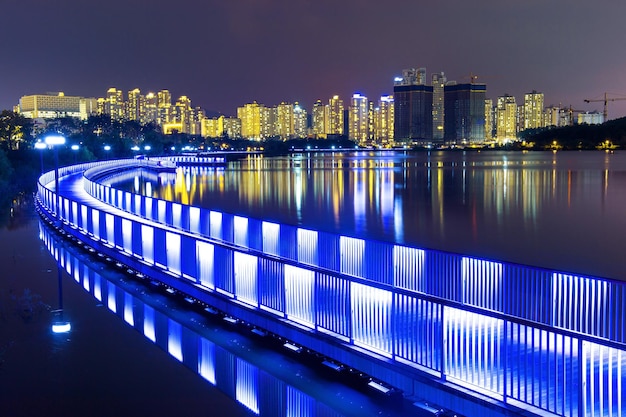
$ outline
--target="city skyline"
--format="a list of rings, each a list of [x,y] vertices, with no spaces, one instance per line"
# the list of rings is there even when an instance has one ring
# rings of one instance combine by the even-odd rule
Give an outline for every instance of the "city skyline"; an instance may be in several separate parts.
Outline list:
[[[201,108],[233,116],[238,105],[254,101],[271,104],[297,101],[310,109],[315,101],[337,94],[347,98],[357,91],[371,98],[392,93],[394,76],[403,68],[426,67],[429,75],[443,71],[448,79],[467,83],[471,74],[478,76],[478,82],[488,84],[488,97],[494,99],[507,93],[517,97],[535,89],[545,93],[545,105],[571,106],[583,110],[601,110],[602,103],[584,103],[584,98],[602,98],[603,93],[626,94],[626,57],[612,52],[621,48],[620,18],[626,11],[626,4],[615,3],[609,7],[590,9],[581,2],[526,3],[511,5],[489,0],[473,5],[458,1],[406,5],[400,2],[344,1],[340,3],[296,1],[179,2],[174,10],[163,1],[150,2],[150,6],[114,1],[104,4],[86,4],[68,0],[59,5],[35,0],[28,2],[12,2],[4,6],[2,34],[13,41],[4,46],[6,58],[0,66],[0,107],[11,109],[22,95],[61,91],[69,95],[96,96],[113,85],[125,91],[168,88],[174,96],[189,95]],[[609,119],[626,115],[626,102],[609,103]],[[27,25],[17,16],[29,16]]]

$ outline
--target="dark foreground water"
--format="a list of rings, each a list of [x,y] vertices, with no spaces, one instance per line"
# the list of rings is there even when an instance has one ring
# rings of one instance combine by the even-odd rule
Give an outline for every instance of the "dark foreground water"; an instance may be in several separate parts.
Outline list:
[[[583,274],[626,280],[626,261],[623,248],[626,231],[626,152],[518,152],[484,151],[480,152],[363,152],[297,155],[280,158],[255,158],[231,163],[226,170],[179,168],[176,174],[152,175],[148,173],[128,175],[111,182],[117,187],[158,197],[245,215],[356,236],[365,236],[413,245]]]
[[[60,239],[55,245],[63,244],[72,257],[71,265],[81,265],[71,277],[63,268],[59,269],[49,251],[39,238],[41,226],[28,198],[17,203],[9,224],[0,229],[0,417],[39,416],[251,416],[255,398],[259,407],[292,407],[296,415],[353,416],[400,416],[404,413],[368,394],[350,388],[307,365],[221,323],[217,323],[146,283],[131,279],[121,269]],[[157,311],[159,316],[175,323],[175,328],[183,328],[186,339],[196,340],[214,353],[217,379],[226,389],[227,395],[199,374],[197,363],[188,368],[167,352],[167,346],[159,347],[143,334],[142,328],[132,328],[120,306],[113,314],[109,300],[97,298],[94,274],[98,274],[98,288],[115,288],[117,299],[124,299],[124,311],[130,304],[135,311],[144,311],[144,304]],[[72,329],[68,334],[52,334],[51,326],[58,316],[57,309],[62,305],[64,319],[71,323]],[[227,370],[234,364],[248,373],[248,380],[239,380]],[[256,391],[268,393],[284,393],[274,398]]]

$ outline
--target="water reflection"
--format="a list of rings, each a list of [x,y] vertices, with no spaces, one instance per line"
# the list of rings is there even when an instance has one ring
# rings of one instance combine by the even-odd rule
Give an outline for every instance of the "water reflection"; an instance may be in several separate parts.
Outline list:
[[[40,237],[59,265],[59,271],[63,270],[88,293],[103,304],[106,308],[174,358],[235,400],[253,414],[265,416],[390,416],[403,415],[401,411],[388,410],[382,405],[372,402],[369,397],[332,381],[322,379],[312,370],[229,330],[217,326],[198,312],[181,308],[177,301],[167,297],[134,279],[129,279],[122,267],[107,271],[106,257],[92,254],[62,240],[45,225],[40,223]]]
[[[109,180],[114,186],[156,197],[279,222],[302,225],[327,231],[391,241],[412,245],[587,274],[625,279],[623,258],[617,249],[626,231],[626,219],[621,213],[626,201],[626,154],[545,152],[495,152],[434,152],[414,153],[392,152],[361,152],[325,154],[302,154],[278,158],[253,157],[230,164],[225,171],[198,167],[179,169],[177,173],[166,177],[133,173]]]

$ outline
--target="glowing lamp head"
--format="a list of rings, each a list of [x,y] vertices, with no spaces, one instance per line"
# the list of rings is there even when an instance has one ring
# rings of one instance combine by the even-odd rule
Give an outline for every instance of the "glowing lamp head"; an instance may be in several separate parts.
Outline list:
[[[71,149],[75,151],[79,150],[80,146],[75,144],[71,146]]]
[[[144,150],[148,151],[151,150],[151,146],[150,145],[146,145],[145,147],[144,145]]]
[[[46,144],[52,146],[65,144],[66,140],[64,136],[58,135],[48,135],[44,140]]]
[[[34,147],[39,150],[46,149],[47,147],[46,143],[39,141],[35,143]]]
[[[105,151],[109,151],[111,150],[111,146],[109,145],[105,145],[104,148]]]
[[[52,332],[56,334],[65,333],[69,333],[71,330],[71,324],[68,322],[56,322],[52,324]]]
[[[136,146],[131,147],[131,150],[134,151],[139,151],[140,149],[139,147],[135,145]]]

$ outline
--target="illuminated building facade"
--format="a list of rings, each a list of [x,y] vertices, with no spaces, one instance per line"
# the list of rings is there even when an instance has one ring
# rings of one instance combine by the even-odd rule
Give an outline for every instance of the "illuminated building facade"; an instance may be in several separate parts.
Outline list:
[[[151,122],[158,123],[158,116],[157,95],[152,92],[150,92],[145,96],[144,123],[149,123]]]
[[[444,119],[445,115],[444,100],[444,88],[447,81],[446,77],[443,72],[432,74],[433,98],[432,120],[433,122],[433,142],[441,142],[444,137]]]
[[[62,117],[72,117],[85,119],[97,110],[94,107],[95,99],[91,99],[75,96],[66,96],[62,91],[56,94],[30,95],[21,97],[19,103],[18,112],[25,117],[34,119],[37,118],[52,119]]]
[[[242,124],[239,118],[232,117],[228,117],[220,116],[218,120],[220,122],[223,133],[230,138],[242,138]]]
[[[327,115],[326,106],[320,101],[322,100],[317,100],[314,104],[312,110],[312,130],[314,137],[319,138],[326,138],[326,134],[327,130],[326,126],[327,124],[326,119]]]
[[[223,134],[223,129],[220,129],[219,118],[206,118],[202,120],[201,129],[201,136],[207,138],[220,138]]]
[[[294,133],[295,137],[299,138],[303,138],[307,136],[307,113],[306,109],[296,102],[294,105]]]
[[[280,137],[280,139],[285,140],[295,137],[295,107],[293,104],[282,102],[276,108],[276,136]]]
[[[445,96],[444,100],[445,106],[444,135],[444,139],[447,144],[471,144],[484,142],[485,138],[485,114],[486,84],[469,83],[467,84],[458,84],[446,85],[444,88]]]
[[[326,108],[326,135],[344,135],[344,105],[343,100],[340,99],[338,95],[336,95],[329,99],[329,102]]]
[[[533,92],[525,94],[524,98],[523,113],[524,129],[535,129],[545,127],[544,104],[544,94],[536,91],[531,91]]]
[[[515,97],[508,95],[498,97],[496,109],[496,141],[501,144],[516,140],[517,136],[517,107]]]
[[[357,93],[352,96],[349,108],[349,130],[348,135],[349,139],[353,140],[360,144],[364,144],[368,142],[370,129],[369,128],[369,123],[370,119],[369,114],[369,102],[366,96]]]
[[[376,143],[384,146],[393,144],[394,136],[394,99],[392,95],[384,95],[379,98],[378,105],[374,110],[374,136]]]
[[[127,119],[135,121],[142,123],[146,123],[145,111],[146,105],[145,100],[145,96],[143,96],[138,88],[137,88],[128,92],[128,99],[126,107],[126,111]]]
[[[597,112],[582,112],[578,114],[577,120],[578,124],[590,124],[588,125],[596,124],[600,124],[604,123],[604,117],[603,113],[595,111]]]
[[[390,381],[408,395],[434,396],[434,402],[461,404],[465,415],[492,415],[494,405],[504,407],[502,415],[521,412],[568,417],[591,416],[623,416],[625,409],[626,355],[626,283],[412,247],[394,243],[340,235],[172,202],[114,189],[93,180],[104,171],[128,167],[128,162],[93,163],[87,177],[73,176],[73,181],[84,181],[83,186],[67,187],[72,192],[60,196],[59,203],[48,184],[54,184],[54,172],[45,173],[40,179],[37,202],[51,219],[57,216],[71,225],[64,230],[133,268],[149,268],[151,277],[245,322],[289,339],[294,347],[302,346],[321,353],[354,369],[364,369],[380,381]],[[63,177],[79,169],[68,166],[59,172]],[[180,361],[187,351],[176,349]],[[453,390],[464,392],[457,398]],[[473,397],[486,398],[485,404]],[[108,204],[122,211],[107,209]]]
[[[160,90],[157,94],[157,123],[162,126],[170,121],[170,109],[172,106],[172,102],[171,93],[167,90]]]
[[[241,121],[241,133],[242,137],[254,140],[262,140],[262,130],[261,119],[263,115],[264,123],[267,123],[268,115],[265,106],[261,105],[254,101],[253,103],[249,103],[237,109],[237,116]]]
[[[108,88],[106,96],[101,102],[100,114],[105,114],[109,115],[112,119],[117,120],[122,120],[126,118],[125,103],[123,97],[123,91],[115,88]]]
[[[485,99],[485,141],[493,141],[494,114],[493,101],[490,99]]]

